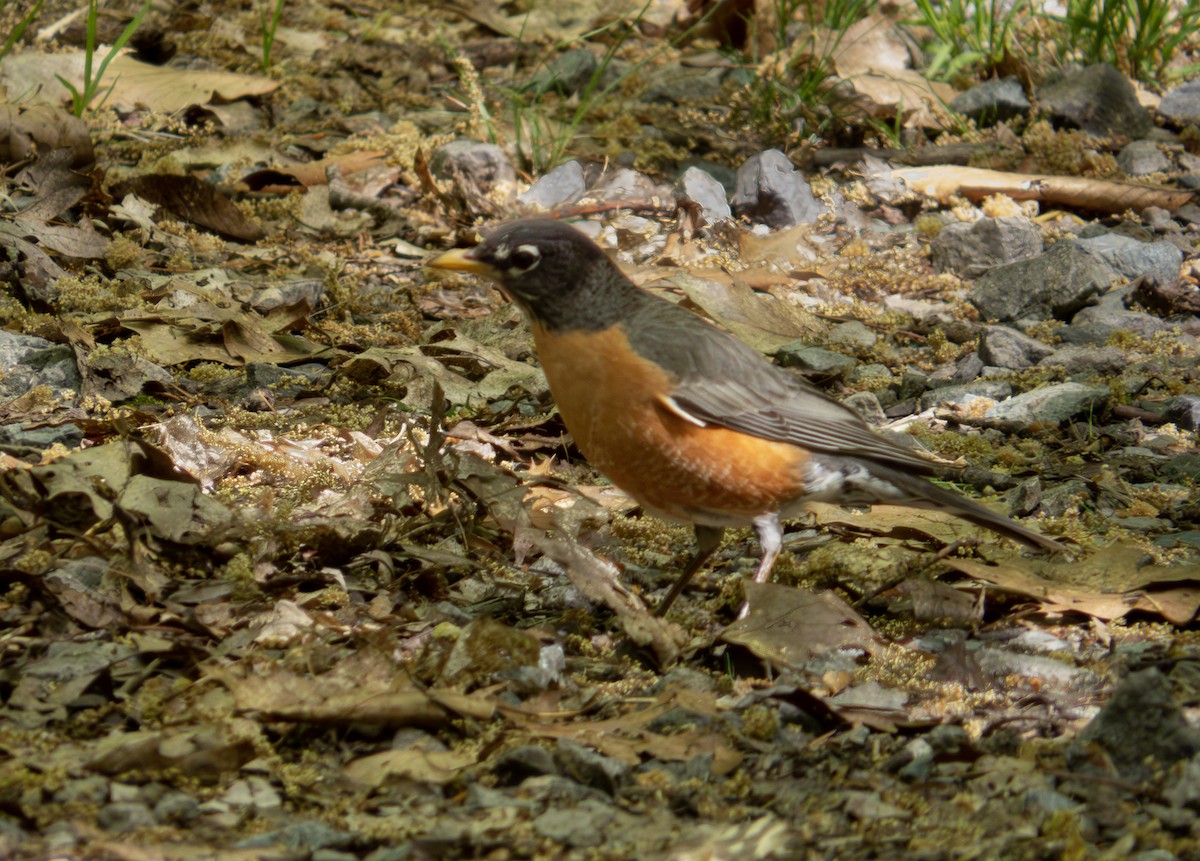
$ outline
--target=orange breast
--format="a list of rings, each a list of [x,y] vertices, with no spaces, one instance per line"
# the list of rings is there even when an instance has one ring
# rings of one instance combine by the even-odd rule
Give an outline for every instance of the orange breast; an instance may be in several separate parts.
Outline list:
[[[673,390],[673,379],[661,368],[634,353],[620,326],[597,333],[551,333],[533,326],[538,353],[562,418],[589,462],[650,510],[683,520],[712,519],[714,515],[747,523],[759,514],[779,510],[802,492],[801,472],[807,453],[789,444],[765,440],[723,428],[698,426],[667,409],[662,400]]]

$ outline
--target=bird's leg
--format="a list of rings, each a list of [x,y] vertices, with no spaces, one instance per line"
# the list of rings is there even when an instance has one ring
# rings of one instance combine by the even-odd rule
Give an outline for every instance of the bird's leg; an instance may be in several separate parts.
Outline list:
[[[718,547],[724,532],[723,528],[695,524],[694,529],[697,542],[697,551],[668,593],[655,610],[655,615],[662,618],[687,585],[696,572],[706,563]]]
[[[782,547],[782,527],[778,513],[768,513],[758,516],[754,521],[754,527],[761,546],[761,559],[754,577],[755,583],[762,583],[767,581]],[[738,619],[745,618],[749,611],[749,603],[747,600],[743,605],[738,615]]]

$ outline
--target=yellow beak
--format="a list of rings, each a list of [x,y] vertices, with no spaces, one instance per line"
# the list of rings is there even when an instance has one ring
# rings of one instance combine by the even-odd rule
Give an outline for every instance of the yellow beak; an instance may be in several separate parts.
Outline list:
[[[426,265],[432,268],[453,271],[462,271],[488,277],[496,277],[496,271],[493,267],[470,256],[472,249],[465,250],[455,249],[444,253],[429,261]]]

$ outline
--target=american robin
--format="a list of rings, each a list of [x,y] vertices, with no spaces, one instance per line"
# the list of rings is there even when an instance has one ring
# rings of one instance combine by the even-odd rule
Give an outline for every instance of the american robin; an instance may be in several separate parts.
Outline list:
[[[448,251],[427,264],[437,269],[465,271],[491,277],[529,319],[538,355],[563,421],[589,462],[652,513],[693,524],[699,550],[656,610],[661,616],[716,549],[726,527],[753,525],[763,550],[755,581],[766,581],[782,546],[782,521],[812,500],[844,504],[894,503],[944,511],[1035,548],[1058,552],[1061,545],[1005,516],[923,478],[936,472],[931,462],[874,432],[856,413],[774,365],[740,341],[692,313],[633,284],[594,242],[566,223],[526,219],[497,228],[473,249]]]

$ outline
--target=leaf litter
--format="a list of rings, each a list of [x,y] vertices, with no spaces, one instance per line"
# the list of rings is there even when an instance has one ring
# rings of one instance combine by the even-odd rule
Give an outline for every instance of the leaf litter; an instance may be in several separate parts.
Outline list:
[[[948,516],[881,505],[867,513],[820,505],[791,533],[777,583],[741,585],[755,552],[748,534],[734,534],[670,619],[650,612],[689,552],[687,531],[646,517],[584,465],[553,408],[526,329],[489,289],[427,279],[423,252],[474,238],[473,214],[513,211],[463,171],[437,178],[423,158],[460,131],[467,114],[438,125],[456,63],[406,19],[394,58],[360,56],[331,69],[323,38],[285,33],[280,42],[334,83],[307,102],[291,93],[312,83],[227,71],[183,71],[124,59],[107,107],[84,126],[54,105],[16,106],[3,115],[12,162],[42,155],[8,180],[0,229],[10,250],[3,313],[15,346],[10,370],[56,370],[1,404],[5,433],[0,489],[2,724],[0,851],[15,857],[528,857],[942,857],[1042,857],[1046,853],[1126,857],[1133,845],[1193,853],[1197,745],[1185,718],[1200,699],[1193,631],[1200,593],[1190,556],[1107,522],[1155,512],[1194,524],[1194,485],[1089,475],[1108,433],[1145,452],[1194,457],[1196,439],[1169,427],[1041,428],[968,434],[970,415],[919,414],[935,447],[986,439],[965,458],[1015,482],[1033,460],[1051,498],[1065,475],[1092,481],[1096,508],[1047,513],[1043,526],[1076,542],[1070,562],[1017,557]],[[971,341],[945,339],[887,302],[957,303],[954,279],[932,277],[922,256],[876,237],[858,247],[810,225],[770,233],[701,231],[685,207],[662,200],[596,202],[577,206],[640,282],[697,310],[765,352],[832,342],[831,323],[854,319],[891,338],[851,349],[860,360],[929,371]],[[487,76],[489,43],[471,28],[584,39],[603,18],[587,3],[508,19],[486,8],[433,14]],[[839,68],[867,97],[916,128],[938,109],[937,89],[904,65],[880,69],[862,43],[838,49]],[[1042,200],[1123,211],[1131,200],[1178,208],[1176,193],[1037,174]],[[1030,176],[929,171],[894,174],[948,204],[998,190],[1024,199]],[[2,79],[11,92],[57,92],[53,73],[76,70],[78,53],[37,51],[5,59]],[[363,86],[406,92],[425,124],[381,122]],[[253,99],[278,98],[287,153],[253,140],[266,121]],[[1129,348],[1169,357],[1169,349],[1131,341]],[[210,21],[217,45],[235,28]],[[1163,732],[1137,733],[1148,712]],[[1161,378],[1125,381],[1155,392]],[[729,146],[699,127],[694,139]]]

